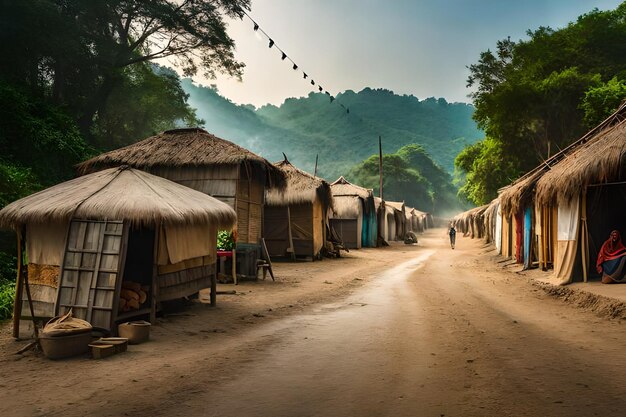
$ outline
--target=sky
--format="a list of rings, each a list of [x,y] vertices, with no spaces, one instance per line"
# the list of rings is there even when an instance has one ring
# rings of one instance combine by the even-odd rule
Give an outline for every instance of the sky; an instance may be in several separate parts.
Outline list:
[[[466,81],[469,74],[467,67],[477,61],[481,52],[495,47],[496,41],[510,36],[512,40],[527,39],[526,30],[546,26],[559,29],[591,9],[610,10],[620,4],[620,0],[307,0],[252,0],[251,16],[282,50],[300,66],[296,72],[289,61],[281,61],[281,53],[275,48],[269,48],[266,38],[254,30],[250,20],[229,20],[228,34],[236,41],[235,57],[246,64],[242,81],[222,76],[212,81],[199,75],[193,81],[206,85],[215,84],[222,95],[236,103],[260,106],[268,103],[279,105],[287,98],[305,96],[315,88],[303,79],[302,70],[333,95],[349,89],[359,91],[366,87],[390,89],[396,93],[413,95],[421,100],[430,97],[442,97],[451,102],[470,102]]]

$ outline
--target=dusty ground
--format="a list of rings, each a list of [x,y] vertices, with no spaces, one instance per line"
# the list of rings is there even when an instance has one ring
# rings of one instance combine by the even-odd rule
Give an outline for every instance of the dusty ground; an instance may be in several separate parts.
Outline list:
[[[3,327],[0,342],[0,415],[129,415],[310,416],[389,415],[464,416],[505,415],[622,416],[626,406],[622,388],[626,385],[626,337],[623,304],[614,299],[593,296],[592,301],[580,302],[589,295],[573,289],[561,290],[535,282],[530,275],[496,263],[489,248],[480,242],[460,238],[454,251],[447,246],[444,230],[433,230],[422,236],[417,246],[394,245],[388,248],[353,251],[344,258],[319,262],[276,265],[277,282],[263,281],[221,286],[220,290],[237,290],[237,295],[220,295],[216,309],[196,303],[178,313],[160,318],[149,343],[129,347],[129,352],[100,361],[83,358],[52,362],[32,352],[20,356],[13,354],[22,344],[10,339],[8,326]]]

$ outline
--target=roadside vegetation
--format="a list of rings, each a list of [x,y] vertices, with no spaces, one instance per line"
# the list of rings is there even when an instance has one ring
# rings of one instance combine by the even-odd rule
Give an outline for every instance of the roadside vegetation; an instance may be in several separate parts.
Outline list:
[[[471,66],[467,85],[475,90],[471,95],[476,109],[473,117],[486,134],[484,141],[466,147],[457,157],[455,163],[457,179],[462,196],[477,205],[485,204],[496,197],[498,190],[577,139],[612,113],[626,96],[626,2],[611,11],[593,10],[561,29],[542,27],[528,32],[528,39],[516,41],[509,39],[499,40],[495,51],[488,50],[480,54],[479,61]]]

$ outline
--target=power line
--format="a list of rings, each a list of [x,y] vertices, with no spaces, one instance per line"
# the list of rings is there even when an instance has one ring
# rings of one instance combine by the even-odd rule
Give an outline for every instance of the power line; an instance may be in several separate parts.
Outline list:
[[[281,60],[284,61],[288,60],[291,64],[294,71],[301,69],[304,81],[307,78],[312,86],[317,86],[318,91],[327,95],[331,104],[336,100],[336,97],[329,92],[308,73],[303,70],[300,67],[276,42],[243,8],[240,8],[241,18],[246,17],[252,22],[254,31],[262,33],[267,39],[269,49],[276,48],[281,54]],[[350,112],[349,108],[342,103],[338,103],[346,112],[348,115]]]

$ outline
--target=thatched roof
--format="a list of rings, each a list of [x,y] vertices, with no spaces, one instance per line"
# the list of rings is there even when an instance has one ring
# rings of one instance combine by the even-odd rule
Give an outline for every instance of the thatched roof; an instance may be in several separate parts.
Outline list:
[[[427,215],[427,213],[416,209],[412,209],[414,214],[422,218],[426,217]]]
[[[535,184],[545,173],[547,169],[535,170],[529,175],[525,176],[502,190],[499,197],[501,206],[502,213],[507,216],[511,216],[518,212],[531,203],[534,197]]]
[[[376,208],[377,212],[382,205],[383,210],[385,207],[385,203],[383,199],[375,196],[374,198],[375,210]]]
[[[330,184],[323,179],[312,175],[293,166],[286,158],[282,161],[273,164],[277,167],[282,170],[286,177],[286,187],[284,191],[273,189],[266,190],[266,204],[274,206],[303,203],[313,203],[317,198],[327,207],[332,206],[332,196]]]
[[[586,140],[555,165],[538,180],[536,188],[536,199],[541,204],[547,204],[555,201],[561,204],[565,203],[578,196],[588,185],[618,181],[623,181],[626,170],[626,101],[613,115],[585,136]]]
[[[262,169],[268,174],[268,185],[282,188],[285,184],[285,179],[281,170],[275,167],[267,160],[244,148],[229,141],[217,137],[200,128],[187,128],[166,131],[131,145],[102,154],[86,161],[77,166],[79,173],[83,174],[117,166],[126,165],[141,169],[168,167],[199,166],[214,165],[229,165],[247,163]]]
[[[386,200],[386,204],[390,206],[399,211],[403,212],[405,209],[405,203],[403,202],[395,202]]]
[[[595,141],[605,133],[620,125],[626,117],[626,102],[624,102],[614,113],[597,126],[588,132],[579,139],[535,168],[519,178],[510,185],[500,190],[500,200],[502,213],[507,216],[512,215],[531,203],[534,197],[539,195],[539,181],[546,175],[550,174],[546,181],[553,181],[557,178],[551,174],[553,170],[572,155],[583,149],[588,145]],[[542,198],[552,199],[557,194],[554,192],[543,192]],[[578,187],[574,185],[571,191],[575,193],[580,191],[582,187]],[[574,194],[568,193],[564,193],[558,198],[567,198]],[[556,188],[548,187],[555,191]]]
[[[230,229],[236,221],[236,213],[226,204],[210,196],[160,177],[126,167],[118,167],[92,173],[54,186],[16,201],[0,210],[0,227],[17,229],[22,225],[29,223],[54,222],[66,222],[72,218],[125,220],[135,224],[151,225],[160,222],[164,224],[215,224],[222,229]]]
[[[353,195],[347,195],[341,196],[334,197],[333,204],[333,209],[334,217],[339,218],[358,218],[363,212],[363,201],[360,197]]]
[[[331,184],[331,189],[333,197],[344,196],[357,196],[363,199],[367,199],[373,196],[372,190],[364,188],[349,182],[342,176]]]

